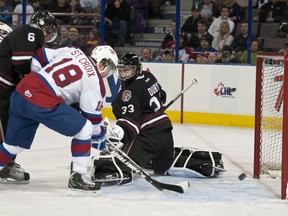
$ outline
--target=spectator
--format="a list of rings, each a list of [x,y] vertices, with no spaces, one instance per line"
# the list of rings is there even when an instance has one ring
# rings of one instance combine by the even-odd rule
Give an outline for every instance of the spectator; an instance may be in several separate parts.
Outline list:
[[[259,42],[257,40],[253,40],[251,43],[251,52],[250,63],[252,64],[256,64],[257,53],[259,52]],[[240,62],[244,64],[247,64],[247,50],[245,50],[241,56],[240,58]]]
[[[149,0],[129,0],[129,1],[131,8],[131,15],[132,29],[132,33],[141,33],[141,34],[145,32],[147,19],[148,18],[148,14]]]
[[[185,63],[186,63],[190,61],[190,56],[191,58],[192,53],[190,49],[186,44],[184,38],[183,34],[182,36],[181,34],[179,37],[179,61]],[[171,42],[173,41],[169,42],[168,41],[167,45],[170,50],[174,50],[174,56],[175,54],[175,42]]]
[[[224,45],[231,45],[233,41],[233,36],[229,33],[231,32],[230,29],[229,23],[226,21],[222,21],[219,27],[219,34],[215,37],[214,38],[212,42],[212,47],[219,51],[221,51]]]
[[[165,35],[164,39],[163,39],[160,47],[159,50],[164,52],[168,50],[169,51],[171,51],[167,48],[166,44],[171,41],[174,41],[175,42],[176,25],[176,21],[175,20],[171,20],[170,23],[170,32]]]
[[[235,25],[239,22],[241,22],[244,18],[245,14],[245,10],[235,1],[237,0],[224,0],[222,4],[219,5],[218,10],[220,12],[222,7],[225,6],[229,8],[229,12],[230,12],[229,18],[235,23]]]
[[[40,0],[40,6],[45,10],[51,10],[51,5],[52,7],[51,3],[51,0]]]
[[[104,17],[104,36],[106,43],[113,47],[115,42],[115,38],[112,38],[110,34],[109,29],[111,29],[112,25],[112,21],[106,17]],[[102,2],[99,2],[98,6],[93,10],[94,16],[92,17],[91,24],[95,26],[95,28],[99,30],[100,31],[101,12],[101,7],[100,3]],[[100,32],[99,33],[100,35]]]
[[[131,10],[129,5],[126,0],[115,0],[111,3],[108,3],[106,8],[105,15],[106,17],[112,21],[112,25],[110,27],[109,32],[112,38],[114,35],[117,39],[115,46],[122,47],[123,47],[125,42],[128,35],[128,24],[130,21],[130,14]]]
[[[258,13],[258,15],[253,18],[254,21],[265,22],[279,22],[286,17],[287,17],[288,12],[287,3],[283,1],[277,0],[268,0],[270,1],[262,5]]]
[[[214,52],[216,53],[218,51],[212,47],[210,42],[209,39],[210,39],[208,35],[203,35],[200,39],[200,46],[195,49],[191,56],[191,61],[199,62],[200,63],[204,63],[208,62],[208,59],[209,53]]]
[[[10,14],[0,14],[0,22],[2,22],[8,25],[10,25],[12,22],[12,15]],[[10,12],[6,4],[6,0],[0,0],[0,12],[3,13],[8,13]]]
[[[54,0],[51,4],[51,12],[56,13],[67,13],[69,6],[68,2],[65,0],[57,0],[57,2],[55,1]],[[60,15],[62,16],[56,16],[56,20],[58,25],[63,25],[68,24],[71,19],[72,18],[68,16],[64,16]]]
[[[88,37],[84,42],[85,46],[86,53],[89,57],[90,56],[92,51],[96,46],[100,45],[100,43],[99,30],[95,28],[94,28],[90,30]],[[104,44],[107,45],[107,44],[104,40]]]
[[[192,55],[192,53],[190,49],[185,42],[184,36],[180,35],[179,38],[179,61],[185,63],[190,62],[190,59]]]
[[[218,60],[214,63],[240,63],[240,60],[232,53],[234,52],[232,47],[228,45],[224,45],[221,52],[218,53]]]
[[[214,1],[210,0],[203,0],[203,2],[199,4],[199,8],[201,16],[207,20],[208,22],[212,22],[217,16],[218,12],[218,10],[217,6]]]
[[[61,26],[59,32],[59,34],[56,40],[59,42],[59,46],[62,47],[68,46],[69,42],[69,30],[67,26]]]
[[[164,53],[163,57],[163,61],[166,62],[174,62],[175,60],[175,58],[174,53],[168,50],[167,49]]]
[[[68,38],[69,38],[67,46],[70,47],[80,48],[84,53],[86,52],[86,48],[84,44],[84,42],[83,44],[79,37],[79,33],[78,29],[73,27],[69,29]]]
[[[198,31],[197,26],[197,22],[201,19],[201,15],[199,9],[194,6],[192,6],[191,11],[191,16],[186,19],[184,24],[182,26],[180,30],[181,30],[181,34],[184,35],[189,38],[190,37]]]
[[[44,8],[41,6],[40,1],[40,0],[30,0],[31,4],[32,8],[33,6],[34,12],[42,11]]]
[[[234,29],[235,24],[234,23],[229,17],[230,14],[229,9],[228,7],[224,6],[221,9],[220,15],[219,17],[214,19],[214,20],[210,26],[208,30],[209,33],[214,37],[216,37],[218,34],[220,23],[223,21],[227,21],[229,23],[230,27],[230,33],[232,33]]]
[[[25,24],[29,23],[32,15],[34,12],[34,10],[32,6],[30,5],[28,0],[26,2],[27,6],[26,4],[26,22]],[[22,16],[20,15],[15,14],[15,16],[13,13],[12,18],[12,25],[17,26],[23,25],[22,24]],[[16,5],[16,6],[13,12],[15,13],[22,14],[22,0],[20,0],[20,3]]]
[[[216,63],[216,62],[218,59],[217,53],[216,52],[212,52],[210,53],[209,53],[207,61],[207,63]]]
[[[78,0],[69,0],[69,7],[67,9],[67,13],[77,13],[82,14],[73,16],[75,15],[70,16],[70,19],[68,24],[73,25],[86,25],[88,22],[88,17],[86,16],[80,16],[83,14],[85,14],[85,11],[78,2]]]
[[[186,43],[189,48],[193,51],[196,48],[200,46],[200,39],[203,35],[207,35],[205,36],[209,37],[209,42],[211,43],[214,37],[207,32],[208,24],[206,19],[204,18],[202,18],[198,21],[197,26],[197,32],[191,36],[191,38],[186,37]]]
[[[233,41],[231,45],[235,52],[240,54],[244,51],[247,50],[248,31],[248,22],[247,20],[243,20],[240,25],[240,29],[241,33],[240,33],[235,36]],[[255,35],[251,35],[251,41],[256,39],[256,37]]]
[[[144,47],[141,51],[140,57],[140,61],[144,62],[148,62],[152,61],[152,53],[151,49],[147,48],[149,47]]]

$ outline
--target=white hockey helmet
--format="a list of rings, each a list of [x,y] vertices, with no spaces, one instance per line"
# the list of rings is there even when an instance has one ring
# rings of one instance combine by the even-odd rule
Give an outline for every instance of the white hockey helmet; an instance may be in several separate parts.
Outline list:
[[[96,61],[98,70],[100,73],[102,77],[108,77],[112,75],[117,69],[118,61],[118,57],[115,51],[111,46],[107,45],[99,45],[101,46],[96,46],[93,50],[90,57]]]
[[[12,30],[7,24],[0,22],[0,42],[12,32]]]

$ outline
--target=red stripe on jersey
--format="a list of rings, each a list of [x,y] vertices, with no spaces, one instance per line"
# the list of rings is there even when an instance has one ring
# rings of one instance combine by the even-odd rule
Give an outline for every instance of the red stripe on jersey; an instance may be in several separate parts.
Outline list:
[[[9,76],[8,76],[2,72],[0,72],[0,76],[9,81],[10,82],[15,84],[13,81],[15,80],[13,79]]]
[[[4,83],[3,84],[0,80],[0,86],[5,89],[10,90],[14,90],[12,89],[16,86],[9,86]]]
[[[51,88],[48,83],[44,82],[44,78],[42,79],[39,77],[42,76],[34,72],[31,72],[21,80],[21,82],[17,85],[16,89],[18,93],[22,95],[26,100],[30,102],[30,103],[40,107],[49,109],[54,107],[58,104],[64,102],[64,101],[61,97],[56,95]]]
[[[36,58],[43,68],[47,63],[46,59],[46,54],[44,48],[40,48],[37,50],[36,51],[34,55],[34,58]]]
[[[28,55],[33,56],[34,54],[34,52],[29,51],[31,52],[26,51],[25,53],[25,51],[19,52],[15,51],[17,52],[12,52],[12,55],[15,56],[19,56]]]

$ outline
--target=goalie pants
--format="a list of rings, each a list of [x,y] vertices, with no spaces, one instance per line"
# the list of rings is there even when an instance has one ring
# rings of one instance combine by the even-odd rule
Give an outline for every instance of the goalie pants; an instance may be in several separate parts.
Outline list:
[[[137,137],[127,155],[136,162],[140,166],[153,169],[155,174],[163,174],[169,169],[173,162],[174,158],[174,144],[172,132],[171,130],[166,130],[161,132],[155,133],[149,132],[149,130],[145,130],[143,133],[142,131],[138,137]]]

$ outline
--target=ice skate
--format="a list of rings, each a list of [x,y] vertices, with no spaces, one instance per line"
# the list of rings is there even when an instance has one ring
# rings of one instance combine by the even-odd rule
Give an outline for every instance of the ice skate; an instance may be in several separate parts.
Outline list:
[[[29,183],[30,176],[29,173],[25,172],[23,168],[18,164],[14,162],[12,162],[8,164],[0,171],[0,183],[4,183],[21,184],[25,184]]]
[[[69,195],[74,196],[80,196],[84,194],[87,194],[87,192],[91,194],[96,195],[100,194],[101,184],[96,182],[91,181],[85,174],[80,174],[76,172],[72,172],[69,179],[68,186],[71,190],[70,189]]]

